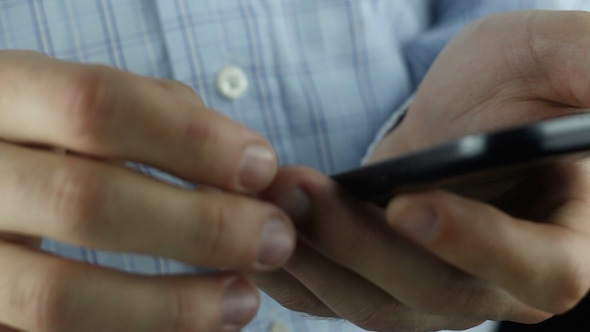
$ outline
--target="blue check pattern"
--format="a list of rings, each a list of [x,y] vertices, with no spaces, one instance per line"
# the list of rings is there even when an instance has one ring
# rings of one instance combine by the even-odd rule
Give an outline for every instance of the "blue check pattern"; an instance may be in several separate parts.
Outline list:
[[[273,0],[0,0],[0,49],[36,49],[58,58],[88,63],[101,63],[144,75],[179,80],[193,87],[208,105],[258,131],[273,143],[282,164],[303,164],[329,174],[357,166],[381,126],[414,91],[440,50],[455,33],[472,20],[495,12],[534,8],[559,9],[589,9],[588,1],[550,0]],[[69,246],[46,239],[44,249],[63,256],[133,273],[152,274],[197,273],[199,268],[156,257],[109,253]],[[275,321],[287,324],[293,332],[361,331],[345,322],[316,319],[285,310],[263,294],[260,314],[244,331],[266,331]],[[226,65],[238,66],[245,71],[250,82],[250,87],[245,97],[232,101],[222,98],[214,88],[218,72]],[[171,176],[141,165],[134,165],[145,173],[181,186],[190,185]]]

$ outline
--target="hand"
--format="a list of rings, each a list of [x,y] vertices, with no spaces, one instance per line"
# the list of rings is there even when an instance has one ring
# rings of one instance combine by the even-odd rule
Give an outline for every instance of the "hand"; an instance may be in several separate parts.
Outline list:
[[[199,276],[149,277],[130,275],[42,254],[31,242],[44,236],[71,244],[107,250],[132,252],[166,257],[205,267],[252,271],[266,271],[278,267],[288,259],[294,247],[294,230],[287,216],[277,208],[244,195],[258,192],[268,185],[276,173],[276,158],[268,142],[252,131],[207,108],[190,88],[176,82],[141,77],[102,66],[76,64],[53,60],[36,52],[0,52],[0,230],[3,234],[0,244],[0,324],[19,330],[36,331],[234,331],[246,324],[255,314],[258,304],[256,286],[239,273],[228,272]],[[123,161],[133,161],[153,166],[185,179],[224,190],[185,190],[148,178],[121,166]],[[54,153],[54,148],[68,150],[66,154]]]
[[[264,197],[282,206],[295,221],[302,238],[294,255],[282,271],[255,277],[265,291],[289,308],[320,316],[344,318],[366,329],[385,331],[463,329],[489,319],[535,323],[572,308],[590,289],[590,264],[586,258],[590,248],[590,177],[585,161],[538,170],[520,178],[482,188],[459,188],[457,194],[439,190],[401,195],[392,200],[385,211],[354,200],[323,176],[305,169],[283,169]],[[587,14],[566,12],[521,12],[493,16],[470,25],[442,53],[423,82],[405,119],[375,150],[373,161],[440,143],[465,134],[520,124],[581,111],[590,104],[588,51],[590,26]]]
[[[455,188],[456,193],[489,203],[485,204],[443,192],[408,195],[392,201],[387,210],[389,224],[400,233],[404,234],[434,255],[463,271],[501,287],[524,303],[551,313],[562,313],[573,308],[590,290],[590,264],[587,257],[590,247],[590,184],[589,159],[535,170],[502,182],[471,188]],[[517,125],[569,114],[585,112],[590,105],[590,65],[585,59],[589,50],[590,14],[582,12],[522,12],[495,16],[472,25],[454,40],[435,62],[420,88],[409,112],[400,127],[385,139],[372,156],[373,161],[455,138],[461,135]],[[426,228],[420,229],[420,216],[409,216],[427,211],[433,215],[431,234]]]
[[[365,329],[380,331],[429,331],[443,329],[464,329],[478,325],[488,319],[507,319],[529,323],[539,322],[551,316],[547,313],[528,306],[497,285],[464,272],[407,240],[390,228],[392,212],[386,215],[384,210],[371,204],[356,201],[327,177],[305,168],[291,167],[281,169],[273,185],[263,193],[264,197],[285,209],[297,225],[300,236],[296,251],[282,270],[252,276],[264,291],[289,309],[321,317],[335,317],[345,319]],[[393,202],[401,201],[408,198],[400,197]]]

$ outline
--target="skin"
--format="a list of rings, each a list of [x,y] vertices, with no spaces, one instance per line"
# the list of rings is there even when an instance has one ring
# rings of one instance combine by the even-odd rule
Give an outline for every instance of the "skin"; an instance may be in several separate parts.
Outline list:
[[[179,83],[142,77],[103,66],[74,64],[55,60],[34,52],[2,51],[0,56],[0,228],[0,324],[8,331],[236,331],[253,318],[258,306],[258,290],[241,272],[224,272],[207,275],[150,277],[127,274],[67,260],[42,253],[38,248],[39,238],[48,237],[68,243],[100,249],[155,255],[205,267],[239,271],[267,271],[282,266],[295,247],[295,230],[287,215],[277,207],[249,197],[267,187],[277,172],[276,157],[268,142],[251,130],[206,107],[190,88]],[[124,161],[133,161],[159,168],[181,178],[203,184],[198,190],[187,190],[160,182],[123,167]],[[212,153],[222,149],[226,154]]]
[[[286,307],[317,316],[342,318],[369,330],[388,331],[425,331],[445,329],[464,329],[488,319],[535,323],[572,309],[590,290],[590,222],[590,174],[587,160],[581,160],[529,172],[493,184],[409,193],[395,196],[384,209],[355,200],[327,177],[305,168],[291,167],[280,170],[276,180],[261,196],[282,207],[296,223],[299,236],[296,252],[283,269],[267,274],[255,274],[254,278],[263,289]],[[518,12],[492,16],[471,24],[452,41],[441,54],[422,83],[404,121],[382,141],[371,157],[371,162],[441,143],[460,136],[584,111],[590,104],[590,64],[587,60],[590,49],[590,14],[578,12]]]

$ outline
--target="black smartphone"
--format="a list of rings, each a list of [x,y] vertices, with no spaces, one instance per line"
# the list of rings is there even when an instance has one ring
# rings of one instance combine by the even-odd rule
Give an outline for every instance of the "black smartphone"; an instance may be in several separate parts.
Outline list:
[[[590,155],[590,114],[578,114],[565,116],[499,131],[470,135],[420,151],[414,152],[338,174],[332,176],[341,186],[360,199],[382,205],[397,193],[414,190],[436,187],[446,188],[471,186],[496,181],[525,172],[529,172],[534,168],[544,167],[558,162],[573,161]]]

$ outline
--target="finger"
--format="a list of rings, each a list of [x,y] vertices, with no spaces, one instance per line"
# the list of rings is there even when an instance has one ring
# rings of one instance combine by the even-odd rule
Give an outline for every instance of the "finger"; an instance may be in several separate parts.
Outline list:
[[[187,88],[165,81],[159,81],[138,76],[107,67],[76,64],[58,61],[28,52],[26,58],[21,51],[0,52],[0,97],[2,101],[0,108],[0,137],[14,142],[58,146],[80,153],[94,156],[134,161],[151,165],[186,179],[227,189],[253,193],[268,185],[276,171],[276,157],[269,143],[253,131],[204,106],[196,94],[187,92]]]
[[[206,267],[217,267],[264,270],[278,267],[288,259],[295,246],[295,232],[287,216],[279,209],[269,204],[246,197],[211,191],[191,191],[178,188],[112,165],[97,163],[74,156],[61,156],[49,152],[32,150],[0,142],[0,212],[0,231],[36,237],[49,237],[72,244],[116,251],[129,251],[171,258]]]
[[[361,276],[411,308],[436,315],[469,317],[475,320],[485,319],[500,320],[504,319],[525,322],[537,322],[548,317],[548,315],[523,304],[507,293],[492,285],[465,274],[420,248],[413,245],[390,230],[385,223],[384,211],[373,206],[356,202],[344,193],[332,182],[320,174],[301,169],[287,169],[280,172],[275,182],[265,194],[285,209],[296,223],[306,242],[332,260]]]
[[[571,308],[584,297],[590,287],[590,268],[587,257],[590,247],[585,235],[554,224],[541,224],[516,219],[488,205],[443,192],[433,192],[407,195],[395,199],[389,206],[387,212],[387,220],[393,228],[425,247],[428,251],[463,270],[502,286],[523,301],[537,308],[554,313],[561,313]],[[586,203],[570,202],[563,207],[564,211],[569,211],[568,216],[587,220],[590,215],[590,211]]]
[[[290,310],[318,317],[324,317],[340,318],[308,289],[295,278],[283,269],[275,271],[248,275],[251,279],[255,281],[259,288],[284,307]]]
[[[0,278],[0,321],[21,330],[44,332],[51,331],[207,331],[236,331],[253,318],[258,306],[258,293],[254,285],[239,275],[229,273],[216,275],[160,278],[134,276],[63,260],[18,246],[0,242],[0,264],[3,268]]]
[[[304,244],[300,244],[297,251],[285,267],[286,270],[310,290],[339,316],[367,330],[386,331],[428,331],[444,329],[464,329],[481,324],[482,321],[462,320],[452,317],[447,317],[425,314],[407,307],[400,303],[381,289],[349,270],[333,263]]]

